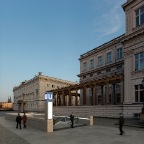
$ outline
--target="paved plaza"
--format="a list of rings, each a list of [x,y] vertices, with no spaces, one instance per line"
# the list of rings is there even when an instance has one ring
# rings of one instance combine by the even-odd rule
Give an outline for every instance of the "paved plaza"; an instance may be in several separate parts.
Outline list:
[[[4,116],[0,116],[0,144],[143,144],[144,140],[144,128],[126,127],[124,127],[125,134],[122,136],[119,135],[119,131],[118,126],[114,125],[113,127],[111,126],[93,125],[95,126],[84,126],[72,128],[67,129],[57,130],[52,133],[47,133],[43,131],[28,127],[26,129],[22,128],[20,131],[20,129],[16,129],[16,122],[5,120]]]

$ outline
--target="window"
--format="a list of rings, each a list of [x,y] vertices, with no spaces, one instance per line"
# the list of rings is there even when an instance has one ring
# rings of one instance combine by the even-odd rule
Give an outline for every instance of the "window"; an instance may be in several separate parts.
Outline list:
[[[98,59],[98,66],[102,65],[102,56],[99,56]]]
[[[83,79],[86,79],[86,76],[83,76]]]
[[[112,53],[110,52],[108,53],[107,54],[107,63],[111,62],[112,60]]]
[[[117,65],[117,70],[120,69],[122,69],[122,65],[118,66]]]
[[[111,69],[106,69],[106,72],[111,72]]]
[[[100,71],[96,73],[98,74],[96,75],[100,75],[101,73],[101,71]]]
[[[94,59],[91,59],[90,62],[90,69],[94,68]]]
[[[143,91],[143,87],[140,83],[139,85],[135,85],[135,102],[143,102],[144,100]]]
[[[144,52],[140,52],[142,53],[135,54],[135,71],[144,69]]]
[[[90,74],[90,77],[93,77],[93,74]]]
[[[117,51],[117,59],[121,59],[122,57],[122,48],[118,48]]]
[[[86,71],[87,69],[87,65],[85,61],[83,64],[83,71]]]
[[[144,24],[144,5],[135,11],[136,17],[136,27],[141,25]]]

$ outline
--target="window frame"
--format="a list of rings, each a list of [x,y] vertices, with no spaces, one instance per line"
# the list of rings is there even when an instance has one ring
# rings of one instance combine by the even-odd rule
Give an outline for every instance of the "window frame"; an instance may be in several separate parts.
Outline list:
[[[112,61],[112,52],[110,51],[111,52],[107,52],[107,63],[111,63]]]
[[[101,54],[99,57],[98,55],[98,66],[102,66],[103,65],[103,61],[102,56]],[[99,61],[100,60],[102,61]]]
[[[142,84],[137,84],[139,85],[134,85],[135,95],[135,103],[143,103],[144,99],[143,94],[143,88]],[[143,100],[141,102],[141,91],[142,93],[142,98]],[[137,88],[136,89],[136,87],[137,87]],[[137,99],[137,100],[136,101],[136,99]]]
[[[83,71],[82,69],[83,73],[85,71],[87,71],[87,62],[83,62]]]
[[[117,49],[117,58],[118,60],[123,58],[123,51],[122,47],[118,48]]]
[[[139,52],[141,53],[136,53],[135,56],[135,71],[144,70],[144,52]],[[142,58],[141,56],[142,53]],[[143,65],[142,66],[142,64],[143,64]]]
[[[90,59],[90,69],[93,69],[94,67],[94,59]]]
[[[143,8],[144,10],[144,5],[140,7],[135,10],[135,26],[137,27],[144,24],[144,20],[142,22],[142,19],[144,19],[144,11]],[[143,11],[142,12],[142,10],[143,10]],[[143,16],[143,17],[142,18],[142,16]],[[137,18],[138,18],[138,19],[137,20]]]

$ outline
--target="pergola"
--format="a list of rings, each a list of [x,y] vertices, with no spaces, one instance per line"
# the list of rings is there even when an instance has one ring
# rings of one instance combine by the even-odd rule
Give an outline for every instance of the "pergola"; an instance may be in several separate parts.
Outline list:
[[[123,78],[124,78],[123,74],[118,75],[116,74],[114,75],[108,76],[106,75],[102,77],[93,79],[94,80],[90,80],[83,82],[82,82],[79,84],[71,85],[67,87],[60,88],[48,91],[51,92],[53,92],[54,98],[54,106],[66,106],[66,102],[66,98],[68,98],[68,103],[67,105],[70,106],[72,105],[71,98],[73,95],[75,98],[75,104],[77,107],[78,103],[78,96],[80,96],[80,93],[79,95],[78,90],[82,90],[83,91],[83,95],[81,95],[83,100],[82,105],[87,105],[86,94],[86,90],[87,88],[91,88],[92,92],[92,105],[96,105],[98,104],[98,100],[96,90],[96,86],[101,86],[102,88],[105,84],[106,86],[107,91],[106,94],[106,104],[109,104],[109,84],[113,84],[114,87],[116,82],[120,82],[122,83],[121,102],[122,104],[123,100],[123,90],[124,92],[123,83]],[[115,103],[115,90],[113,90],[113,95],[112,99],[114,105]],[[104,104],[104,97],[102,96],[102,100],[101,104]],[[102,89],[102,93],[103,95],[103,87]]]

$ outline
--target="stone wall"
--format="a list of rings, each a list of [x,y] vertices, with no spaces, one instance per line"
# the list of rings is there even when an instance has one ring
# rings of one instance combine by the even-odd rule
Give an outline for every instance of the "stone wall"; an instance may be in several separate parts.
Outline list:
[[[119,106],[113,105],[103,106],[105,105],[101,106],[102,105],[98,106],[67,106],[69,107],[65,106],[61,106],[55,107],[53,109],[53,114],[57,116],[68,116],[73,112],[76,117],[82,117],[89,118],[91,115],[101,117],[106,117],[115,118],[119,117],[119,113],[123,113],[124,117],[131,118],[133,118],[135,114],[140,114],[141,112],[142,105],[127,105]]]

